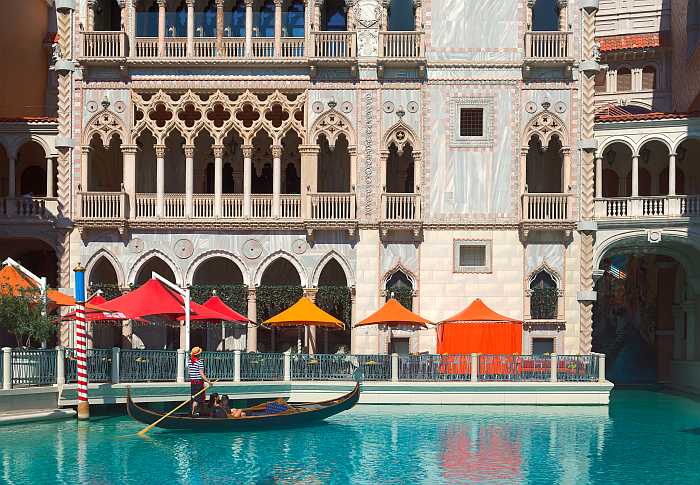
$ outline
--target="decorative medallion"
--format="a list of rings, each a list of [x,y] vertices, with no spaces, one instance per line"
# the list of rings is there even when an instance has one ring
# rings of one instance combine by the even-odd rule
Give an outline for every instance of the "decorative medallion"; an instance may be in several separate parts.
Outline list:
[[[648,238],[648,242],[652,244],[660,243],[662,238],[662,234],[661,231],[655,230],[648,230],[647,234]]]
[[[383,111],[386,113],[392,113],[394,110],[394,104],[390,101],[385,101],[383,104]]]
[[[194,249],[194,245],[190,240],[186,239],[181,239],[175,242],[174,251],[177,256],[182,259],[186,259],[192,256]]]
[[[130,241],[128,245],[128,249],[133,253],[137,253],[135,254],[141,253],[144,249],[145,245],[143,240],[139,238],[135,238]]]
[[[341,104],[341,111],[344,113],[349,113],[352,111],[353,107],[352,103],[348,101],[346,101]]]
[[[377,3],[359,1],[354,8],[354,13],[355,19],[360,26],[364,28],[370,28],[376,25],[379,21],[382,13],[381,8]]]
[[[303,239],[296,239],[292,244],[292,251],[296,254],[300,255],[305,253],[309,247],[307,242]]]
[[[537,110],[537,104],[531,101],[527,103],[526,102],[525,108],[526,112],[532,114],[536,112]]]
[[[567,111],[567,107],[565,103],[561,101],[558,101],[560,102],[555,103],[554,108],[556,113],[562,114]]]
[[[407,111],[410,113],[415,113],[417,112],[419,108],[419,104],[415,101],[410,101],[407,105]]]
[[[242,248],[242,252],[245,257],[249,259],[255,259],[259,258],[263,250],[262,245],[258,240],[254,239],[249,239],[243,243]]]
[[[357,43],[359,56],[364,57],[373,57],[378,55],[378,32],[374,30],[361,30],[358,35]]]
[[[89,101],[86,103],[86,107],[87,111],[93,113],[97,111],[98,109],[98,103],[94,101]]]
[[[319,113],[323,112],[324,108],[323,102],[317,101],[313,103],[312,104],[312,111],[315,113]]]
[[[125,111],[126,107],[125,103],[122,101],[116,101],[114,104],[114,110],[118,113],[122,113]]]

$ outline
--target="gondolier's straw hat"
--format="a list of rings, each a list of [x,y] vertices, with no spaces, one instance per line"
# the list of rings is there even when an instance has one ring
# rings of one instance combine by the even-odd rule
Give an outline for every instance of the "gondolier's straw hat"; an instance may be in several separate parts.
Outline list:
[[[196,346],[194,347],[193,347],[191,351],[191,355],[194,356],[199,355],[202,351],[202,349],[200,347]]]

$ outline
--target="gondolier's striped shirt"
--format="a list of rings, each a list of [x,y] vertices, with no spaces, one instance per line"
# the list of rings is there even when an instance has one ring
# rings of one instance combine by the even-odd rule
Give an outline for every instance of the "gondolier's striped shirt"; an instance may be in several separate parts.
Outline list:
[[[203,362],[198,359],[195,361],[190,360],[189,367],[189,380],[203,380],[199,371],[204,369]]]

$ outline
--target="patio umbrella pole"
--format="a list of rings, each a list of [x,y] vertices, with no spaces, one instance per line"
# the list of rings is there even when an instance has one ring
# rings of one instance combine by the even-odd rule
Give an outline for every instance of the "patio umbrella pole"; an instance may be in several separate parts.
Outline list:
[[[184,350],[189,352],[190,346],[190,318],[191,314],[190,307],[190,289],[183,289],[174,284],[154,271],[152,274],[152,278],[157,280],[183,297],[185,313],[185,337]]]

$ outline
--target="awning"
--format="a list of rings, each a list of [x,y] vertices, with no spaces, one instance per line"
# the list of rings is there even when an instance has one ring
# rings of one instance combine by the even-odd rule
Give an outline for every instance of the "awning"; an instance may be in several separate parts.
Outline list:
[[[88,321],[95,322],[107,322],[120,321],[129,319],[127,316],[120,312],[115,312],[103,311],[101,306],[108,302],[102,295],[95,295],[87,300],[85,316]],[[75,320],[76,312],[72,311],[61,318],[62,321],[70,321]]]
[[[469,323],[476,322],[480,323],[487,322],[516,322],[521,323],[520,321],[515,319],[498,314],[487,306],[481,299],[477,298],[465,309],[453,316],[440,322],[441,323]]]
[[[427,324],[432,322],[409,310],[402,305],[395,299],[391,298],[377,311],[355,325],[356,327],[370,325],[415,325],[427,327]]]
[[[304,326],[317,326],[344,329],[344,324],[339,320],[318,307],[306,297],[302,297],[296,303],[286,310],[266,320],[264,324],[275,327]]]
[[[245,323],[249,322],[249,319],[234,310],[227,305],[223,301],[220,297],[216,296],[212,296],[202,305],[211,310],[213,310],[227,317],[227,321]]]
[[[6,264],[0,271],[0,291],[4,294],[11,294],[18,297],[24,291],[31,291],[29,290],[39,291],[39,287],[37,283],[28,276],[24,274],[17,268],[10,264]],[[54,289],[46,289],[47,303],[57,306],[72,306],[76,303],[74,298],[59,291]]]

